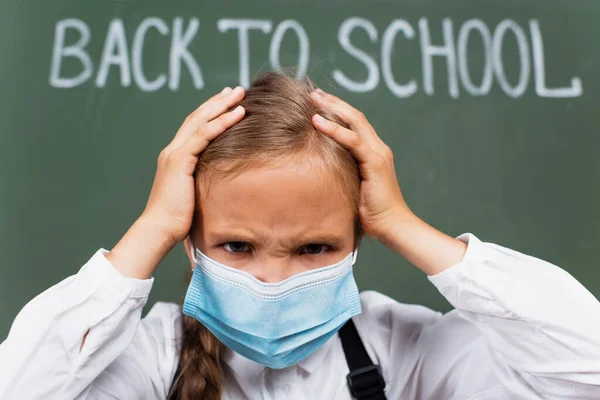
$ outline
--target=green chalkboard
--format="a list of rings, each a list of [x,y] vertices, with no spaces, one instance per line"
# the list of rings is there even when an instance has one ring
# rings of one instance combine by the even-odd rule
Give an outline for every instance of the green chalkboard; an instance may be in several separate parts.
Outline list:
[[[225,85],[247,84],[261,71],[291,66],[363,111],[394,152],[399,179],[410,207],[426,221],[453,236],[470,230],[481,238],[546,259],[565,268],[598,297],[600,293],[600,271],[596,255],[600,240],[600,162],[598,158],[600,118],[600,2],[579,0],[425,1],[408,0],[388,1],[364,0],[210,1],[106,0],[91,2],[60,0],[45,2],[3,0],[0,7],[0,338],[4,338],[16,313],[30,298],[78,270],[99,247],[112,247],[142,211],[150,189],[158,154],[190,111]],[[442,311],[450,308],[421,272],[375,241],[365,241],[355,270],[360,289],[375,289],[406,303],[419,303]],[[158,300],[180,301],[184,294],[187,262],[181,244],[160,265],[149,305]]]

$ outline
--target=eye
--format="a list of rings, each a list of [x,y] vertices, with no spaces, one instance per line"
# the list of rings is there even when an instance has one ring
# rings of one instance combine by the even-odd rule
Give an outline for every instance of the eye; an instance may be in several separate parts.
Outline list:
[[[239,241],[234,241],[236,242],[229,242],[222,245],[226,252],[236,253],[249,252],[251,251],[250,245],[248,243]]]
[[[312,243],[302,246],[300,249],[300,254],[319,255],[331,250],[331,246],[330,246],[323,244],[316,243]]]

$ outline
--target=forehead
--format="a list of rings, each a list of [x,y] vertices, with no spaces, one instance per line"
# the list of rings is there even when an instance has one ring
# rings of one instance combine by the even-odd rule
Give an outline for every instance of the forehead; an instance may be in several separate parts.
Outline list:
[[[282,165],[268,166],[254,168],[232,177],[212,178],[206,194],[201,200],[202,221],[205,228],[217,225],[224,228],[237,228],[241,227],[274,231],[292,230],[294,234],[300,234],[304,231],[320,229],[348,229],[348,223],[353,224],[354,214],[342,186],[332,175],[319,166],[309,162],[293,161]]]

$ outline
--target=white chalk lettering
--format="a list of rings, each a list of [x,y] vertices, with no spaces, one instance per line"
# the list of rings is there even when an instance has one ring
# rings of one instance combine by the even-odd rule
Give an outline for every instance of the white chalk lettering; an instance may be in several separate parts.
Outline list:
[[[338,69],[333,70],[333,77],[336,82],[343,87],[353,92],[365,92],[370,91],[376,88],[379,82],[379,69],[375,60],[368,54],[364,51],[354,46],[350,41],[350,35],[355,28],[361,28],[366,31],[372,43],[377,41],[378,35],[377,30],[371,22],[362,18],[354,17],[346,20],[342,23],[338,31],[338,41],[344,50],[364,64],[367,69],[368,73],[367,79],[363,82],[354,81],[347,77],[343,72]]]
[[[148,81],[143,70],[143,51],[145,38],[147,31],[151,28],[155,28],[161,35],[165,36],[169,34],[169,29],[166,23],[161,18],[145,18],[136,30],[132,46],[132,58],[131,62],[134,82],[142,91],[149,92],[158,90],[164,86],[167,80],[166,74],[162,73],[153,81]]]
[[[343,20],[336,32],[340,49],[330,49],[327,57],[334,82],[347,91],[361,93],[377,90],[380,82],[398,99],[410,98],[421,90],[428,96],[444,94],[455,99],[462,95],[487,96],[496,84],[507,97],[518,98],[529,92],[543,98],[569,98],[583,96],[583,85],[580,76],[572,76],[562,85],[553,86],[548,83],[545,55],[544,40],[538,19],[529,19],[527,30],[511,19],[503,19],[496,25],[491,25],[478,18],[469,19],[456,26],[456,38],[452,18],[442,18],[435,27],[425,16],[414,22],[404,19],[394,19],[380,32],[372,21],[357,16]],[[55,88],[73,88],[90,81],[100,88],[106,87],[110,72],[120,73],[120,86],[129,87],[132,81],[138,89],[145,92],[154,92],[163,89],[178,90],[181,84],[182,68],[186,68],[196,89],[203,89],[205,84],[200,64],[192,51],[200,26],[199,18],[174,17],[172,25],[161,17],[147,17],[135,29],[130,49],[127,42],[125,24],[121,19],[109,20],[99,61],[94,59],[88,45],[93,42],[93,33],[83,20],[72,18],[60,20],[54,28],[54,38],[48,83]],[[294,60],[295,54],[287,50],[288,43],[298,40],[297,59],[291,62],[299,79],[307,74],[311,58],[310,34],[300,21],[291,18],[276,22],[265,19],[223,18],[216,21],[218,33],[236,31],[239,65],[239,84],[247,88],[250,84],[252,58],[267,59],[272,70],[287,72],[287,60]],[[144,65],[144,52],[164,47],[149,46],[148,37],[164,42],[170,41],[168,71],[157,70]],[[220,63],[212,57],[221,55],[220,38],[212,36],[203,38],[211,42],[204,62]],[[257,30],[266,35],[269,49],[255,48],[251,57],[251,31]],[[343,66],[335,65],[340,50],[357,62],[350,62]],[[447,90],[440,90],[446,84],[433,82],[445,73],[447,80]],[[420,56],[421,70],[408,70]],[[229,75],[237,67],[229,68],[221,76]],[[322,59],[317,65],[327,65]],[[516,70],[509,69],[515,64]]]
[[[384,79],[384,81],[392,93],[398,97],[405,98],[412,96],[417,90],[417,82],[413,79],[402,85],[397,83],[393,75],[391,63],[391,58],[394,48],[394,41],[397,35],[397,33],[401,31],[406,39],[411,39],[415,37],[415,32],[411,25],[406,20],[394,20],[385,31],[382,38],[381,61],[382,74]]]
[[[497,26],[493,36],[492,45],[492,55],[493,69],[499,84],[503,91],[508,95],[515,98],[522,96],[528,86],[530,75],[530,65],[529,50],[526,37],[524,31],[517,23],[512,20],[503,20]],[[516,39],[519,51],[520,69],[518,83],[512,87],[505,74],[502,56],[502,48],[505,34],[508,30],[512,31]]]
[[[204,82],[199,64],[197,62],[187,48],[196,35],[200,23],[197,18],[191,18],[188,26],[183,34],[183,18],[177,17],[173,21],[172,39],[169,60],[169,88],[174,91],[179,88],[181,69],[181,61],[184,61],[192,78],[195,89],[202,89],[204,86]]]
[[[468,93],[474,96],[478,96],[487,95],[491,88],[493,81],[493,73],[491,59],[492,36],[489,30],[483,21],[476,19],[472,19],[465,22],[460,29],[457,42],[458,60],[458,70],[460,79],[463,86]],[[475,30],[479,32],[482,40],[484,63],[482,81],[478,87],[472,80],[469,71],[468,60],[468,42],[470,37],[470,33]]]
[[[449,90],[449,94],[454,98],[459,98],[459,91],[456,64],[456,55],[454,43],[452,21],[448,18],[443,19],[442,23],[443,35],[443,45],[439,46],[432,45],[430,36],[428,19],[422,17],[419,22],[421,45],[421,53],[423,68],[423,84],[425,92],[429,95],[434,95],[433,78],[433,57],[438,56],[445,57],[447,66],[447,77]]]
[[[542,36],[538,21],[534,19],[529,22],[532,43],[533,57],[533,61],[535,72],[535,88],[536,92],[540,97],[563,98],[577,97],[583,94],[581,79],[578,77],[571,78],[571,87],[555,88],[547,88],[545,80],[545,70],[544,53]]]
[[[239,84],[245,88],[249,87],[250,83],[249,75],[250,73],[250,55],[248,35],[248,31],[251,29],[257,29],[266,34],[270,33],[272,29],[272,22],[268,20],[240,19],[220,19],[217,24],[219,31],[223,33],[231,29],[238,29],[239,57],[239,67],[240,69]]]
[[[98,74],[96,78],[96,86],[100,87],[104,87],[106,83],[110,67],[114,65],[120,67],[120,77],[121,85],[125,87],[129,86],[131,82],[131,75],[126,37],[122,19],[113,19],[109,26],[105,42]]]
[[[269,55],[271,65],[276,71],[281,71],[281,67],[279,57],[283,38],[287,30],[291,29],[295,32],[298,39],[299,49],[299,55],[297,67],[296,77],[303,77],[306,73],[310,58],[310,47],[308,35],[300,23],[294,20],[285,20],[278,25],[273,34],[270,44]]]
[[[72,88],[77,86],[88,80],[91,76],[93,72],[93,66],[92,61],[88,53],[84,49],[87,45],[91,36],[89,26],[79,19],[70,18],[59,21],[56,25],[49,80],[51,86],[59,88]],[[69,78],[61,77],[61,66],[63,57],[75,57],[80,60],[83,68],[78,75]],[[75,44],[65,47],[64,41],[67,29],[74,29],[78,31],[79,35],[79,39]]]

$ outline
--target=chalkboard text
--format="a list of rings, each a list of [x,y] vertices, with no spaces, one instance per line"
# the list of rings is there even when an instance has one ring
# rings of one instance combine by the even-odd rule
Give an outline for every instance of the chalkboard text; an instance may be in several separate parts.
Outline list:
[[[543,36],[539,21],[531,18],[525,28],[509,18],[492,27],[479,19],[470,19],[456,25],[450,17],[441,20],[442,40],[432,38],[430,20],[422,16],[415,25],[403,19],[396,19],[383,29],[378,29],[369,19],[353,17],[342,21],[337,32],[338,47],[331,52],[344,52],[356,61],[356,66],[366,69],[366,78],[358,79],[344,66],[335,64],[330,76],[343,88],[352,92],[370,92],[382,85],[398,98],[409,98],[420,91],[430,96],[442,90],[434,81],[434,59],[444,60],[448,86],[444,90],[451,98],[459,98],[461,94],[472,96],[486,96],[495,83],[506,96],[518,98],[530,90],[539,97],[556,98],[580,97],[584,91],[580,77],[564,78],[563,82],[552,87],[546,81],[546,68]],[[194,17],[187,19],[176,17],[170,22],[157,17],[143,19],[136,28],[132,39],[127,37],[123,19],[114,19],[109,22],[100,59],[95,64],[87,48],[92,38],[92,32],[84,20],[72,18],[57,21],[55,28],[49,82],[53,88],[73,88],[84,84],[90,80],[99,88],[105,88],[109,74],[118,73],[122,87],[134,85],[142,91],[151,92],[167,88],[175,92],[180,87],[182,69],[186,68],[196,89],[203,90],[205,83],[199,58],[190,51],[189,46],[198,36],[200,20]],[[237,34],[239,69],[239,83],[246,88],[250,82],[251,37],[257,34],[270,35],[268,58],[271,68],[278,70],[282,68],[280,58],[284,35],[294,35],[298,42],[297,74],[301,76],[307,73],[310,59],[310,41],[308,32],[299,21],[288,19],[278,23],[265,19],[239,19],[223,18],[215,22],[219,33],[225,35]],[[142,60],[147,36],[151,29],[170,39],[167,70],[151,78],[146,75]],[[421,68],[420,75],[398,80],[392,72],[402,67],[394,64],[408,41],[416,41],[420,50]],[[507,77],[504,55],[507,41],[516,44],[519,71],[516,79]],[[481,45],[478,54],[483,57],[482,71],[473,74],[469,67],[469,43],[472,39]],[[350,39],[353,33],[364,35],[379,49],[378,55],[361,48]],[[72,58],[80,64],[79,72],[67,76],[62,67],[63,59]],[[74,43],[66,43],[67,34],[78,37]]]

